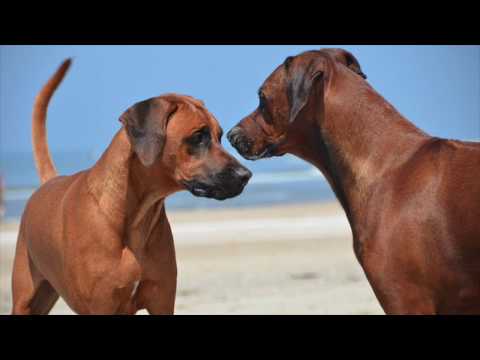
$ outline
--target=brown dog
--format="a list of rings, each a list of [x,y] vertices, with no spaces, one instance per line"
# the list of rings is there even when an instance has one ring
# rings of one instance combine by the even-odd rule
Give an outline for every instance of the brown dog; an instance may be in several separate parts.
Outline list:
[[[33,118],[33,141],[36,164],[43,184],[31,197],[22,216],[14,263],[13,280],[13,314],[47,314],[60,295],[75,312],[83,314],[134,314],[137,310],[145,308],[152,314],[173,314],[176,288],[176,262],[172,234],[165,211],[164,200],[168,195],[187,188],[193,195],[224,199],[240,194],[252,174],[222,148],[220,141],[222,131],[214,117],[209,113],[201,102],[190,97],[170,94],[139,102],[127,110],[120,118],[123,125],[103,155],[93,167],[70,176],[57,176],[47,148],[45,122],[47,105],[53,93],[63,78],[70,64],[68,59],[42,90],[36,100]]]
[[[267,79],[259,90],[260,103],[258,108],[229,132],[228,137],[233,146],[246,158],[252,160],[291,153],[309,162],[321,170],[328,180],[345,211],[352,229],[355,253],[383,309],[389,314],[480,313],[480,143],[446,140],[432,137],[417,128],[400,114],[367,83],[358,62],[352,54],[340,49],[326,49],[318,51],[308,51],[294,57],[289,57]]]

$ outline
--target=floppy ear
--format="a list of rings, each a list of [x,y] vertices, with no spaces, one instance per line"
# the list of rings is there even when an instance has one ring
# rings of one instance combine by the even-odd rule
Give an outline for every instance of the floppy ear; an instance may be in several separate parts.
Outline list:
[[[341,62],[351,70],[353,71],[365,79],[367,79],[367,76],[363,73],[360,65],[358,61],[354,55],[347,51],[343,49],[336,49],[335,52],[335,56],[337,60]]]
[[[323,83],[324,73],[324,62],[322,61],[321,65],[315,66],[315,69],[311,75],[307,69],[304,73],[294,74],[290,82],[288,94],[290,104],[290,110],[289,123],[292,123],[307,103],[313,87],[319,82]]]
[[[365,79],[367,79],[367,76],[363,73],[360,65],[357,59],[350,53],[346,51],[345,52],[346,62],[346,66],[358,74]]]
[[[152,165],[162,151],[165,141],[167,121],[177,108],[177,106],[169,101],[162,99],[152,98],[135,104],[124,112],[119,119],[125,127],[130,141],[135,152],[143,165],[147,167]]]

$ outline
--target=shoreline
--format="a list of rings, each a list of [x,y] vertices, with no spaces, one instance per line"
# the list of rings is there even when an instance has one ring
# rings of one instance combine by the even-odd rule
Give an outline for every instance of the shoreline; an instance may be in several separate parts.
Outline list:
[[[305,203],[290,203],[282,205],[275,204],[273,205],[259,205],[219,208],[169,209],[168,204],[166,206],[167,215],[170,222],[190,222],[193,216],[199,221],[207,221],[235,217],[241,219],[250,219],[263,216],[267,214],[272,217],[285,217],[287,212],[289,216],[296,218],[307,216],[318,216],[327,215],[333,211],[344,212],[338,201],[313,201]],[[0,221],[0,231],[12,231],[18,229],[20,222],[20,218],[7,217]]]

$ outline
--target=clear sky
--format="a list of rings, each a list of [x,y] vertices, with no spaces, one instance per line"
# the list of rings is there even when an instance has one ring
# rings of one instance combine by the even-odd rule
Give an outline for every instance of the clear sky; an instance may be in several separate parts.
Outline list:
[[[326,47],[321,45],[299,46],[4,46],[0,47],[0,150],[5,153],[13,151],[31,152],[31,115],[34,96],[65,57],[74,57],[74,62],[65,80],[51,102],[48,123],[49,144],[53,151],[85,151],[98,153],[103,151],[120,125],[118,118],[123,111],[135,102],[167,92],[177,92],[201,98],[226,131],[257,106],[257,90],[263,81],[286,57],[306,50]],[[462,139],[480,139],[480,46],[327,46],[346,48],[357,57],[371,85],[407,118],[432,135]],[[232,151],[225,138],[223,143]]]

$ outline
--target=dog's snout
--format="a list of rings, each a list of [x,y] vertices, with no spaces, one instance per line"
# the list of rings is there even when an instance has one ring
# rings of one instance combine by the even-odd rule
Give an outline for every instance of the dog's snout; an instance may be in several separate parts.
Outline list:
[[[232,143],[239,134],[240,132],[241,134],[241,129],[238,127],[233,127],[227,134],[227,139]]]
[[[242,130],[238,127],[233,127],[227,134],[227,138],[230,143],[234,146],[235,146],[235,144],[239,142],[239,141],[242,136]]]
[[[247,140],[241,128],[237,126],[237,127],[232,128],[227,134],[227,138],[233,147],[235,147],[241,154],[246,153],[248,153],[249,149],[250,149],[251,145]]]
[[[251,171],[246,168],[242,166],[243,167],[237,167],[235,170],[236,175],[238,176],[240,180],[244,183],[248,182],[248,181],[252,176],[252,175]]]

